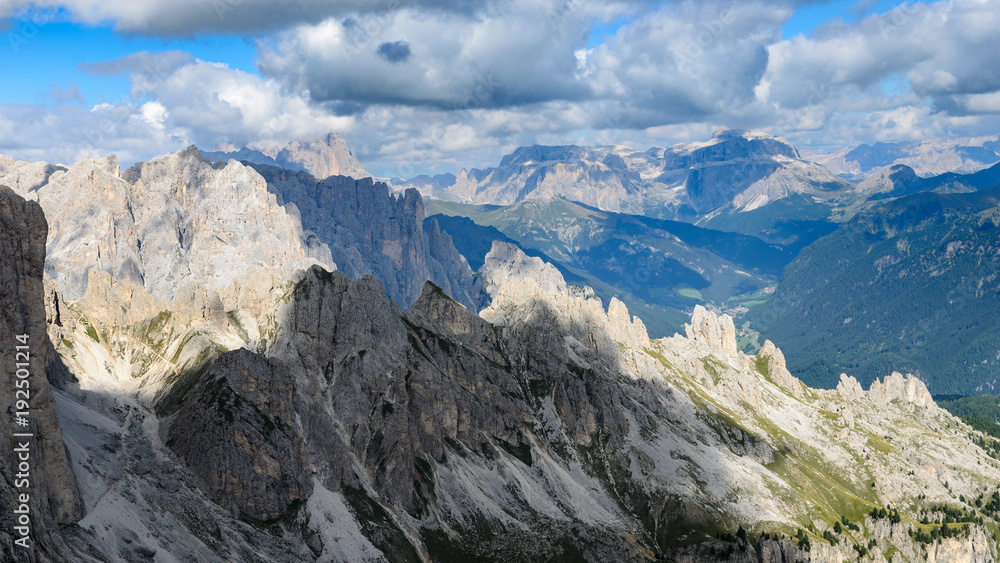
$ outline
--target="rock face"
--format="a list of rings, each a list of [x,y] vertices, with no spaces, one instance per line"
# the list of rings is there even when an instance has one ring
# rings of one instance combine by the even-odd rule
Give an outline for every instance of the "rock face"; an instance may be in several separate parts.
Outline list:
[[[0,356],[2,360],[0,408],[4,415],[0,419],[0,497],[1,501],[0,558],[6,561],[59,561],[66,557],[67,551],[56,525],[74,523],[81,517],[81,506],[74,478],[70,471],[53,394],[46,378],[47,364],[59,362],[46,335],[43,295],[43,269],[47,226],[41,208],[35,203],[26,201],[4,186],[0,186]],[[15,540],[26,536],[15,531],[23,515],[29,520],[30,534],[25,545],[15,545]],[[26,411],[27,425],[15,425],[15,413]],[[31,434],[31,437],[15,437],[14,433]],[[16,403],[19,399],[27,401],[27,406]],[[22,502],[21,495],[27,495],[27,502]]]
[[[0,155],[0,185],[8,186],[17,193],[22,194],[32,191],[44,185],[52,174],[58,171],[66,171],[65,167],[42,162],[33,162],[17,161],[9,157]]]
[[[432,223],[425,233],[423,200],[415,190],[409,190],[401,196],[394,195],[386,184],[374,182],[369,178],[357,180],[343,176],[332,176],[321,181],[304,172],[297,173],[273,167],[256,165],[257,169],[286,205],[294,206],[301,218],[303,226],[332,251],[332,256],[339,269],[352,278],[359,278],[365,274],[373,274],[382,282],[391,298],[402,307],[407,307],[416,300],[425,281],[430,280],[458,301],[476,311],[483,302],[484,294],[466,261],[455,248],[449,236]]]
[[[187,462],[200,481],[200,485],[217,504],[230,510],[235,518],[244,515],[259,520],[271,520],[283,515],[294,501],[304,501],[308,483],[305,478],[303,445],[295,431],[295,385],[283,366],[242,348],[217,358],[187,396],[169,427],[167,445]]]
[[[495,240],[492,247],[479,271],[481,278],[485,280],[487,284],[486,289],[492,297],[496,297],[501,289],[506,287],[514,280],[530,279],[538,285],[541,291],[556,294],[564,292],[567,288],[564,279],[557,269],[550,264],[537,257],[528,257],[518,248],[512,244]]]
[[[804,394],[803,384],[789,372],[787,368],[784,356],[780,349],[776,348],[770,340],[766,340],[757,355],[758,359],[766,359],[767,363],[767,371],[769,375],[774,382],[793,395],[801,398]],[[857,389],[861,390],[855,379],[853,384],[857,385]]]
[[[355,179],[370,178],[370,174],[364,170],[360,162],[356,159],[344,140],[334,133],[330,133],[326,137],[308,142],[292,142],[273,155],[279,167],[295,170],[300,169],[308,172],[317,178],[325,178],[336,175],[350,177]]]
[[[318,261],[332,267],[327,249],[301,241],[301,224],[281,207],[260,176],[251,169],[235,162],[215,167],[192,146],[185,151],[137,164],[124,173],[123,179],[131,185],[131,205],[137,226],[146,287],[158,299],[170,299],[178,288],[186,282],[195,281],[210,290],[222,289],[254,269],[278,272],[286,276],[297,269]]]
[[[204,152],[205,156],[213,160],[225,162],[231,159],[259,164],[271,165],[295,171],[304,171],[321,180],[334,175],[346,176],[356,179],[372,177],[363,167],[350,150],[344,140],[335,133],[330,133],[326,137],[305,142],[292,142],[285,146],[263,151],[258,151],[246,148],[227,152],[220,151]]]
[[[735,336],[735,326],[731,317],[727,315],[717,316],[709,313],[704,307],[697,305],[693,311],[690,324],[685,325],[685,331],[688,339],[699,345],[706,347],[710,350],[716,351],[729,355],[735,355],[737,351]]]
[[[138,164],[122,174],[114,157],[86,160],[69,169],[54,171],[43,185],[28,185],[23,195],[40,202],[50,221],[47,272],[71,300],[83,297],[91,268],[110,273],[113,278],[143,285],[155,298],[169,302],[181,286],[194,282],[216,291],[253,271],[272,271],[288,277],[295,269],[319,262],[333,268],[328,249],[303,241],[301,225],[280,206],[262,178],[251,169],[237,163],[213,165],[193,148]]]
[[[869,175],[865,180],[858,184],[858,191],[868,196],[896,191],[915,191],[923,179],[917,176],[911,167],[901,164],[888,166]]]
[[[373,273],[381,280],[394,301],[406,308],[419,296],[423,282],[429,279],[467,306],[477,310],[486,297],[464,259],[455,249],[451,239],[433,223],[425,226],[422,199],[414,192],[395,198],[384,184],[334,175],[321,182],[306,173],[258,165],[267,180],[253,168],[236,162],[213,163],[193,148],[137,164],[122,173],[115,158],[87,159],[69,169],[7,160],[0,161],[0,177],[14,181],[25,197],[39,201],[51,222],[46,270],[67,301],[79,300],[87,290],[91,271],[109,273],[113,284],[120,281],[144,288],[156,300],[166,303],[200,285],[209,295],[247,278],[288,279],[295,270],[318,264],[329,270],[340,266],[351,278]],[[322,142],[339,151],[343,141],[334,135]]]
[[[921,407],[929,407],[934,406],[934,402],[924,383],[911,375],[904,376],[898,372],[894,372],[882,381],[874,381],[868,391],[868,398],[876,403],[887,403],[898,400]]]

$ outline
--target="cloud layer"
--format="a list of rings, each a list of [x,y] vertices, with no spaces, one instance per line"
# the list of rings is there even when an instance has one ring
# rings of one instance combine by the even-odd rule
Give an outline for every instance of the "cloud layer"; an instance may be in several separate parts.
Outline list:
[[[1000,133],[1000,3],[969,0],[902,5],[885,13],[827,22],[808,35],[782,39],[782,28],[798,7],[792,1],[609,3],[592,0],[498,0],[486,3],[438,0],[372,3],[359,1],[268,3],[263,0],[235,0],[128,3],[79,0],[59,4],[71,17],[86,23],[108,23],[125,32],[152,35],[188,35],[207,32],[257,33],[258,75],[235,70],[221,62],[199,60],[184,52],[138,53],[117,60],[88,63],[85,68],[95,74],[126,74],[131,82],[130,96],[119,103],[87,107],[70,84],[53,89],[51,104],[0,106],[0,152],[70,161],[81,149],[125,153],[139,159],[192,142],[208,148],[224,144],[257,146],[315,137],[333,129],[345,136],[363,163],[377,174],[401,176],[495,163],[504,152],[524,143],[622,143],[641,147],[699,139],[721,126],[764,128],[815,151],[866,142]],[[0,10],[12,13],[25,7],[8,1]],[[24,141],[26,129],[39,141]]]

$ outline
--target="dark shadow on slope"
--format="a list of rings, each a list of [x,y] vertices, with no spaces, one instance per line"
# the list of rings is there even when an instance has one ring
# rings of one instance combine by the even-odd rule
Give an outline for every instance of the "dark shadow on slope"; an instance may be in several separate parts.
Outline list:
[[[341,492],[362,519],[362,531],[393,560],[410,560],[392,555],[407,536],[394,510],[403,510],[420,524],[418,550],[429,549],[433,560],[623,560],[642,559],[623,534],[635,534],[639,543],[661,555],[694,529],[717,529],[718,524],[704,509],[632,479],[630,454],[624,443],[632,417],[646,431],[655,432],[661,420],[674,420],[666,401],[640,402],[667,392],[646,380],[622,380],[623,368],[611,357],[594,354],[592,368],[583,368],[569,358],[563,333],[545,303],[528,304],[536,319],[512,330],[493,327],[429,283],[406,314],[386,299],[378,281],[369,276],[353,282],[339,272],[328,273],[315,266],[299,281],[287,325],[291,349],[298,350],[296,361],[285,361],[299,382],[297,409],[310,464],[317,468],[327,489]],[[515,463],[530,474],[539,446],[562,465],[575,458],[600,482],[623,514],[640,514],[640,526],[614,532],[586,524],[561,522],[539,512],[513,489],[504,492],[510,515],[530,525],[527,531],[500,525],[487,509],[454,500],[465,467],[484,467],[496,479],[505,474],[503,463]],[[456,501],[469,510],[464,519],[456,521],[446,510]],[[584,322],[570,330],[582,334],[594,329]],[[439,487],[449,487],[449,496],[439,496]]]
[[[584,281],[582,277],[572,272],[559,262],[554,260],[543,252],[521,245],[494,227],[477,225],[471,218],[458,215],[435,214],[428,217],[424,224],[427,230],[429,220],[435,220],[443,231],[450,233],[457,249],[467,260],[472,270],[477,272],[483,264],[486,256],[492,247],[493,242],[499,240],[516,246],[529,256],[538,257],[556,267],[567,282],[571,284]]]
[[[425,231],[423,202],[417,191],[412,189],[401,195],[394,194],[386,184],[367,178],[358,180],[344,176],[333,176],[320,180],[305,172],[296,172],[266,165],[246,162],[266,179],[269,191],[275,194],[282,205],[295,207],[305,229],[327,246],[338,269],[355,280],[366,274],[373,274],[382,282],[389,296],[400,306],[407,307],[419,296],[422,283],[428,279],[445,288],[467,307],[478,309],[484,302],[483,293],[472,272],[448,237],[436,237]]]

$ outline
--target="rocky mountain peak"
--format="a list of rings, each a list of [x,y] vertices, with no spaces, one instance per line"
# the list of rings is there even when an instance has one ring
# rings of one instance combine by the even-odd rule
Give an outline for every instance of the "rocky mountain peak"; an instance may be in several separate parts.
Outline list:
[[[858,400],[865,397],[865,393],[861,385],[855,377],[842,373],[840,376],[840,380],[836,388],[837,393],[846,399],[851,400]]]
[[[685,325],[686,337],[697,345],[734,357],[738,351],[735,333],[735,326],[732,318],[728,315],[715,315],[700,305],[696,305],[691,316],[691,322]]]
[[[491,250],[486,256],[484,264],[478,271],[487,291],[494,299],[506,287],[510,279],[532,280],[541,291],[549,293],[563,293],[566,289],[566,284],[564,278],[556,268],[550,264],[537,257],[528,257],[518,248],[512,244],[500,241],[494,241]]]
[[[365,178],[371,176],[352,153],[344,139],[332,132],[321,138],[305,142],[293,141],[272,155],[279,166],[294,169],[302,169],[320,179],[335,175],[348,176],[356,179]]]
[[[794,159],[800,159],[798,151],[785,139],[759,131],[750,131],[736,129],[717,131],[709,142],[692,150],[692,157],[695,162],[706,162],[716,160],[731,160],[735,158],[747,158],[769,156],[782,156]]]
[[[867,195],[890,192],[894,190],[906,190],[918,185],[922,180],[909,165],[902,164],[894,164],[870,173],[857,187],[857,191],[862,194]]]
[[[70,301],[83,297],[91,270],[106,272],[116,280],[124,280],[145,287],[157,300],[169,302],[184,283],[196,282],[216,291],[254,270],[271,269],[287,276],[297,268],[318,263],[334,268],[328,249],[305,243],[297,217],[286,212],[257,171],[236,162],[214,164],[193,147],[137,164],[122,172],[115,156],[84,160],[69,169],[49,168],[46,175],[34,174],[35,180],[19,182],[23,195],[38,199],[49,220],[47,271]]]
[[[65,167],[42,162],[32,162],[18,161],[0,154],[0,185],[6,185],[19,194],[28,194],[46,183],[51,175],[58,171],[66,171]],[[28,199],[35,199],[34,195]]]
[[[887,404],[896,400],[913,404],[920,407],[928,408],[936,406],[930,393],[922,381],[911,374],[904,375],[894,372],[880,381],[875,379],[868,391],[868,398],[878,404]]]
[[[785,358],[781,350],[776,347],[770,340],[766,340],[757,355],[758,358],[765,358],[767,361],[767,371],[772,380],[777,384],[797,397],[802,397],[804,387],[801,381],[792,375],[787,368]]]
[[[464,258],[458,253],[449,237],[431,225],[425,225],[423,200],[416,190],[411,189],[401,194],[394,193],[384,182],[376,182],[370,177],[356,179],[345,176],[333,176],[320,180],[305,172],[296,172],[265,165],[253,165],[266,180],[269,189],[280,196],[286,208],[293,209],[307,233],[305,237],[329,248],[338,269],[355,279],[367,274],[375,275],[383,284],[388,295],[402,308],[407,308],[418,298],[426,280],[431,280],[451,296],[471,309],[477,309],[484,300],[483,291]]]

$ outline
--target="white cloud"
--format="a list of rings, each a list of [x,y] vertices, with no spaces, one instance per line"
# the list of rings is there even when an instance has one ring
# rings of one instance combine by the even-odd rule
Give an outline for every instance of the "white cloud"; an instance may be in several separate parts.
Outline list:
[[[147,158],[194,143],[209,149],[221,143],[262,147],[295,139],[315,138],[332,131],[350,132],[354,125],[354,119],[332,115],[300,96],[284,92],[276,81],[229,68],[224,64],[200,61],[185,53],[169,52],[160,54],[136,53],[124,59],[90,67],[95,72],[128,72],[132,85],[130,98],[117,103],[104,102],[88,109],[77,106],[50,107],[38,104],[0,105],[0,115],[8,116],[9,127],[0,130],[0,152],[21,158],[34,158],[72,163],[83,157],[117,153],[122,163]]]
[[[427,12],[408,8],[384,15],[361,14],[345,19],[329,19],[318,24],[299,26],[279,35],[273,43],[262,43],[259,52],[261,72],[296,90],[308,90],[314,101],[353,102],[364,104],[393,104],[458,109],[519,105],[556,100],[581,100],[590,96],[590,84],[578,77],[579,61],[576,51],[582,44],[593,20],[609,8],[578,1],[574,13],[559,12],[564,0],[535,1],[509,0],[487,14],[472,16],[456,13]],[[406,43],[409,52],[405,60],[388,60],[384,55],[385,46]]]
[[[195,58],[186,52],[142,53],[84,67],[97,74],[127,73],[131,82],[130,99],[85,111],[73,89],[53,90],[53,104],[0,107],[0,152],[41,153],[45,144],[62,156],[84,141],[96,150],[149,156],[194,142],[201,146],[256,146],[317,137],[331,130],[343,134],[363,163],[379,175],[406,175],[400,171],[441,171],[494,164],[508,147],[536,143],[630,143],[640,147],[704,138],[718,127],[764,128],[814,150],[872,141],[996,133],[1000,103],[1000,3],[965,0],[908,5],[849,24],[834,19],[807,36],[781,40],[781,28],[794,12],[795,2],[733,2],[603,3],[596,0],[501,0],[478,4],[427,0],[387,10],[342,2],[323,8],[308,0],[291,7],[302,17],[278,16],[274,4],[245,0],[237,6],[274,12],[276,34],[258,38],[259,76]],[[120,28],[155,34],[181,25],[191,14],[170,16],[177,21],[156,21],[166,3],[108,4],[79,0],[68,4],[76,17],[88,21],[110,20]],[[595,23],[626,22],[596,45],[587,37]],[[871,11],[872,2],[858,2],[857,13]],[[13,134],[17,128],[32,132],[30,138]],[[182,11],[189,0],[177,0],[175,11]]]
[[[152,101],[146,103],[141,106],[141,115],[152,128],[160,130],[165,129],[164,122],[168,114],[166,108],[159,102]]]

